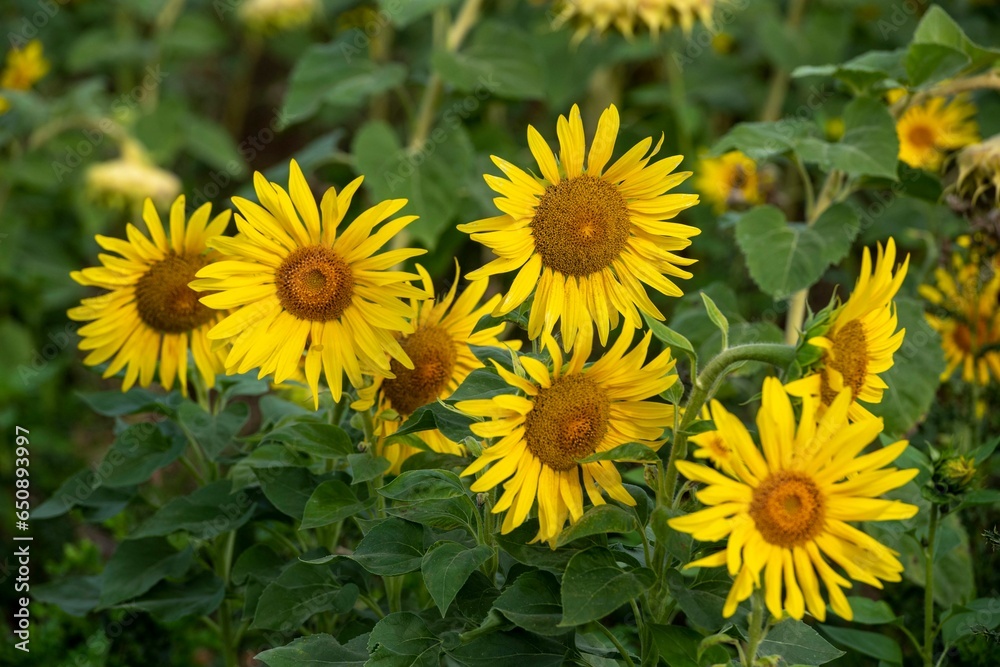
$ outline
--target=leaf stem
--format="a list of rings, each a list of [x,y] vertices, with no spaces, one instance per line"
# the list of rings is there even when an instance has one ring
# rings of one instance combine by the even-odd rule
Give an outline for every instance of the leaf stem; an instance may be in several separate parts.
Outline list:
[[[628,667],[635,667],[635,666],[628,651],[623,646],[615,635],[606,627],[598,621],[594,621],[594,623],[599,630],[608,638],[618,651]]]
[[[766,630],[765,626],[766,618],[766,614],[762,589],[758,588],[754,592],[752,596],[752,610],[748,622],[748,629],[749,635],[747,649],[744,659],[744,663],[745,667],[752,667],[754,663],[760,644],[766,635]]]

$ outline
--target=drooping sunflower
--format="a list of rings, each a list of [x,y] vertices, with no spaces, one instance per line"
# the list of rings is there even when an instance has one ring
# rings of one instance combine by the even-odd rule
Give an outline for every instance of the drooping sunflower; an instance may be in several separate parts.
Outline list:
[[[735,205],[755,205],[763,203],[762,183],[759,176],[756,162],[739,151],[730,151],[717,158],[702,158],[699,162],[695,184],[696,189],[710,202],[717,213],[721,213]]]
[[[359,399],[351,407],[360,411],[376,406],[376,452],[391,462],[390,474],[398,474],[404,461],[420,450],[405,443],[384,444],[384,440],[398,430],[400,424],[418,408],[436,400],[448,398],[472,371],[484,366],[470,349],[470,345],[519,348],[520,342],[501,343],[497,337],[503,332],[504,323],[474,331],[479,320],[491,311],[501,296],[496,295],[480,305],[488,284],[487,280],[473,281],[456,300],[459,273],[456,266],[455,281],[446,296],[437,302],[431,297],[425,301],[411,300],[410,318],[415,330],[401,337],[399,343],[414,365],[410,370],[395,360],[390,363],[395,379],[376,377],[373,384],[358,390]],[[435,429],[418,432],[417,436],[433,451],[459,455],[465,452],[464,446],[451,440],[439,431]],[[433,295],[433,284],[425,269],[417,265],[426,293]],[[385,415],[390,410],[396,414],[392,418]]]
[[[842,590],[853,585],[827,561],[832,561],[850,578],[882,589],[882,581],[900,581],[903,568],[895,552],[847,522],[902,520],[916,515],[917,506],[876,497],[904,485],[916,475],[918,470],[887,468],[909,445],[906,440],[860,455],[884,428],[881,420],[871,417],[848,423],[848,412],[852,399],[849,389],[842,390],[820,419],[815,400],[806,400],[797,425],[790,400],[777,378],[766,378],[757,423],[762,452],[757,448],[744,424],[715,400],[710,411],[724,439],[734,451],[733,472],[725,475],[704,465],[679,460],[676,467],[687,479],[705,484],[695,495],[709,507],[669,521],[671,527],[708,543],[728,538],[726,548],[690,563],[687,567],[726,567],[735,580],[722,610],[725,617],[732,616],[740,602],[748,598],[755,588],[764,588],[767,608],[778,618],[783,611],[800,620],[806,609],[822,622],[827,610],[818,582],[822,581],[834,613],[851,621],[853,612]]]
[[[20,91],[29,90],[33,85],[47,74],[50,69],[50,63],[44,56],[42,43],[36,39],[27,43],[23,49],[13,48],[7,53],[5,65],[0,77],[0,89],[16,90]],[[0,94],[0,115],[9,110],[10,102]]]
[[[900,145],[899,159],[912,167],[933,171],[939,170],[947,153],[979,141],[978,125],[975,120],[976,108],[966,97],[959,96],[950,100],[940,97],[933,97],[925,102],[908,107],[897,122],[896,127]]]
[[[941,377],[942,382],[948,379],[960,368],[963,382],[984,386],[989,383],[991,374],[1000,381],[1000,352],[994,346],[1000,345],[1000,274],[995,272],[984,283],[980,275],[982,268],[976,261],[967,263],[957,252],[952,258],[951,272],[940,267],[935,272],[935,285],[922,285],[918,292],[938,309],[938,313],[927,313],[925,317],[932,328],[940,334],[947,366]]]
[[[561,24],[571,22],[577,25],[574,41],[581,41],[590,31],[600,35],[613,25],[621,33],[627,37],[633,36],[637,28],[644,25],[655,36],[662,30],[669,30],[677,24],[688,34],[699,19],[711,27],[715,0],[562,0],[558,4],[559,12],[557,22]]]
[[[894,354],[902,344],[906,329],[896,331],[897,317],[893,299],[905,278],[908,267],[909,255],[894,272],[896,252],[894,240],[890,237],[884,250],[880,243],[873,271],[870,250],[865,247],[860,275],[853,292],[845,303],[833,311],[826,334],[808,339],[807,344],[823,349],[823,355],[815,371],[785,386],[791,395],[820,399],[820,409],[830,405],[844,387],[850,387],[853,400],[849,413],[852,420],[873,417],[860,403],[879,404],[887,385],[878,375],[892,367]]]
[[[527,330],[532,339],[551,333],[559,321],[565,349],[571,350],[578,336],[591,337],[595,323],[603,344],[622,315],[632,327],[641,327],[640,311],[664,319],[650,299],[643,283],[668,296],[682,296],[680,288],[668,277],[689,278],[692,274],[680,268],[696,261],[678,255],[701,230],[667,220],[699,202],[696,194],[663,194],[689,177],[691,172],[670,173],[683,159],[681,155],[648,164],[661,145],[650,150],[653,140],[646,138],[605,170],[613,152],[619,126],[618,110],[613,105],[603,112],[584,168],[585,136],[579,108],[574,104],[568,119],[560,115],[556,128],[561,146],[559,163],[537,130],[529,125],[528,142],[543,177],[537,178],[495,155],[492,159],[508,179],[485,175],[488,185],[502,196],[493,200],[503,214],[458,226],[500,257],[468,275],[471,280],[518,270],[510,288],[493,313],[498,316],[511,312],[535,292]]]
[[[614,500],[630,505],[635,502],[621,484],[621,478],[613,462],[607,460],[585,463],[577,462],[593,453],[608,451],[621,444],[637,442],[654,449],[660,447],[665,426],[673,421],[673,406],[646,400],[668,389],[677,379],[668,349],[645,364],[651,336],[648,332],[639,344],[626,354],[635,330],[626,326],[613,346],[597,362],[584,367],[591,350],[590,339],[581,339],[565,368],[560,347],[551,336],[543,336],[544,345],[552,357],[552,371],[536,359],[521,356],[520,363],[530,378],[519,377],[496,364],[502,378],[525,394],[521,396],[507,394],[488,399],[457,402],[456,408],[470,415],[491,419],[471,425],[472,432],[482,437],[499,439],[461,474],[471,475],[491,466],[471,487],[474,492],[484,492],[504,482],[504,491],[492,512],[507,512],[501,527],[504,535],[521,525],[526,519],[537,498],[539,530],[536,540],[546,541],[554,549],[567,519],[573,524],[583,515],[583,490],[594,505],[604,504],[601,488]]]
[[[954,190],[974,206],[982,195],[987,195],[992,201],[984,202],[986,208],[991,211],[1000,206],[1000,133],[982,142],[965,147],[958,155],[956,160],[959,168],[959,173]]]
[[[375,232],[373,228],[403,209],[406,199],[386,200],[365,211],[338,235],[338,228],[363,177],[354,180],[338,194],[334,188],[327,189],[318,207],[298,163],[291,161],[289,192],[255,172],[254,186],[261,205],[236,196],[238,237],[218,237],[209,244],[227,257],[199,271],[191,286],[197,291],[215,290],[200,301],[213,309],[238,309],[208,332],[212,340],[232,339],[232,347],[225,361],[227,373],[243,373],[259,367],[259,378],[270,374],[280,384],[302,367],[317,407],[321,370],[336,402],[341,399],[344,373],[354,387],[363,386],[363,375],[392,376],[390,358],[409,369],[414,366],[394,335],[413,331],[405,298],[425,299],[427,294],[409,283],[419,275],[387,269],[426,251],[407,247],[374,254],[417,217],[405,216],[386,222]]]
[[[97,235],[99,246],[112,253],[98,255],[103,266],[81,269],[70,274],[75,282],[108,290],[106,294],[82,299],[81,305],[68,310],[69,319],[89,323],[79,329],[79,349],[90,351],[83,363],[96,365],[112,360],[102,376],[109,377],[126,368],[122,389],[126,391],[138,381],[145,388],[153,381],[158,361],[160,383],[169,391],[176,377],[183,392],[187,391],[188,349],[192,354],[196,368],[208,388],[214,386],[216,374],[222,372],[225,353],[210,342],[207,331],[222,319],[222,314],[199,303],[198,296],[189,286],[197,271],[211,262],[213,253],[208,252],[208,243],[224,231],[232,214],[227,210],[210,219],[212,205],[205,203],[185,221],[185,196],[179,196],[170,209],[168,235],[151,200],[145,202],[143,218],[149,233],[148,237],[130,223],[126,228],[128,240]]]

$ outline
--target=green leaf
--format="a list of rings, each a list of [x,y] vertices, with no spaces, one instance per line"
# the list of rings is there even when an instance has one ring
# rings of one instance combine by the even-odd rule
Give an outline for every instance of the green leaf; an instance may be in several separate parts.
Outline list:
[[[402,28],[427,15],[439,8],[452,6],[458,4],[458,0],[409,0],[402,2],[395,0],[379,0],[379,4],[387,15],[391,17],[393,25]]]
[[[255,544],[238,555],[231,571],[231,582],[240,586],[251,576],[267,576],[273,573],[277,573],[285,563],[269,546],[262,544]]]
[[[769,205],[754,208],[741,216],[736,226],[736,240],[745,255],[750,275],[761,290],[777,299],[782,299],[801,289],[809,287],[821,277],[827,266],[823,256],[826,251],[824,238],[814,230],[802,224],[789,224],[780,210]]]
[[[142,422],[129,427],[120,433],[99,466],[99,470],[107,471],[103,476],[103,486],[114,488],[134,485],[147,481],[155,471],[173,462],[181,456],[187,444],[183,437],[169,437],[163,433],[156,423]]]
[[[984,48],[978,45],[968,38],[960,27],[940,6],[931,6],[923,16],[914,33],[911,44],[934,44],[949,47],[966,55],[971,61],[970,66],[976,69],[991,65],[1000,59],[1000,50],[992,48]]]
[[[471,418],[439,403],[435,402],[417,409],[399,428],[394,434],[386,439],[386,444],[391,444],[395,438],[426,430],[438,430],[446,437],[456,442],[461,442],[466,437],[472,435],[469,426],[475,421]]]
[[[448,655],[457,660],[457,664],[473,667],[495,667],[499,665],[516,665],[522,667],[560,667],[567,664],[568,647],[560,642],[518,631],[511,632],[495,632],[477,637],[471,641],[448,651]]]
[[[346,38],[328,44],[314,45],[299,59],[291,73],[282,113],[287,123],[292,124],[307,119],[316,113],[322,104],[326,103],[341,109],[353,110],[361,106],[370,96],[380,94],[402,84],[406,76],[406,68],[400,63],[377,64],[364,56]]]
[[[649,568],[618,565],[614,552],[602,547],[592,547],[576,554],[569,561],[561,585],[561,597],[563,608],[562,626],[578,625],[602,618],[647,590],[655,582],[655,574]]]
[[[443,49],[435,51],[432,58],[434,69],[445,81],[464,93],[473,93],[480,99],[496,96],[513,99],[542,99],[545,95],[544,71],[545,64],[537,48],[536,40],[524,31],[513,25],[486,20],[478,26],[460,51],[454,52]]]
[[[497,542],[504,552],[519,563],[551,572],[561,575],[566,568],[568,563],[581,550],[570,547],[566,547],[555,550],[551,549],[546,545],[528,543],[534,538],[538,531],[538,525],[537,520],[529,520],[511,532],[505,535],[501,534],[496,536]]]
[[[934,84],[953,76],[966,67],[970,62],[970,58],[964,53],[949,46],[929,43],[925,44],[911,44],[907,51],[905,62],[908,79],[908,83],[912,86],[920,86],[924,84]]]
[[[787,119],[779,122],[765,122],[739,123],[713,145],[709,154],[713,156],[718,156],[732,150],[739,150],[758,162],[762,162],[774,157],[794,150],[799,140],[810,135],[815,129],[811,122]]]
[[[615,505],[607,504],[589,508],[578,521],[562,532],[559,537],[558,546],[562,546],[580,538],[598,534],[617,533],[627,533],[638,529],[635,516],[630,512]]]
[[[927,323],[924,317],[922,304],[912,299],[902,297],[895,299],[899,328],[906,328],[906,333],[901,347],[893,356],[894,366],[879,376],[888,386],[880,403],[864,406],[875,415],[884,419],[886,434],[900,436],[906,433],[927,414],[934,401],[939,383],[939,377],[945,366],[939,335]]]
[[[647,446],[640,443],[626,443],[609,450],[600,452],[596,452],[578,460],[578,463],[589,463],[603,460],[629,462],[655,462],[659,458],[657,452]]]
[[[267,434],[262,442],[280,442],[298,450],[320,458],[326,459],[344,457],[357,451],[350,438],[344,430],[338,426],[325,423],[301,421],[285,425]]]
[[[173,392],[165,396],[139,387],[134,387],[127,392],[116,391],[96,392],[77,392],[77,396],[93,411],[104,416],[116,417],[154,411],[169,415],[173,414],[181,398],[178,392]]]
[[[655,319],[648,315],[644,314],[643,316],[646,323],[655,338],[672,348],[672,354],[676,359],[678,352],[683,352],[696,361],[697,356],[691,343],[687,338]]]
[[[440,664],[441,644],[437,636],[430,631],[425,621],[419,616],[411,612],[397,612],[388,615],[376,624],[369,637],[367,647],[370,657],[365,667],[435,667]]]
[[[703,637],[697,632],[689,628],[681,626],[655,625],[650,624],[650,629],[661,660],[671,667],[700,667],[700,665],[730,664],[730,657],[727,651],[721,646],[716,645],[708,648],[699,661],[698,652]]]
[[[172,622],[185,618],[209,615],[217,609],[224,599],[225,587],[221,579],[209,572],[204,572],[193,579],[183,582],[160,582],[141,598],[128,603],[127,607],[141,610],[151,614],[161,622]]]
[[[770,630],[759,646],[758,656],[781,656],[787,665],[821,665],[845,654],[830,644],[808,625],[799,620],[789,619],[779,623]]]
[[[853,617],[852,622],[869,625],[874,625],[890,623],[899,618],[892,610],[887,602],[880,600],[873,600],[869,598],[861,596],[848,596],[847,600],[853,612]]]
[[[300,528],[302,530],[310,529],[342,521],[375,505],[375,498],[359,500],[347,484],[337,479],[331,479],[323,482],[314,490],[305,507]]]
[[[351,557],[372,574],[381,575],[400,575],[420,569],[423,552],[423,526],[396,518],[389,518],[373,526],[360,542]]]
[[[175,498],[162,507],[135,530],[131,537],[138,538],[169,535],[178,531],[188,532],[192,537],[206,540],[227,532],[235,530],[250,520],[256,505],[254,496],[245,491],[231,493],[231,481],[221,480],[202,487],[188,495]]]
[[[31,511],[31,519],[46,519],[63,515],[75,507],[87,508],[93,514],[88,519],[94,521],[102,521],[117,515],[128,503],[135,493],[137,487],[131,486],[112,489],[102,486],[102,476],[89,468],[77,472],[69,478],[46,500]]]
[[[900,49],[895,51],[870,51],[839,65],[809,66],[798,67],[792,72],[792,76],[797,78],[815,76],[834,77],[846,83],[855,96],[861,95],[876,85],[890,78],[902,78],[904,74],[902,62],[905,51]]]
[[[515,389],[510,385],[494,370],[490,368],[475,369],[448,398],[449,403],[466,400],[485,399],[504,394],[514,393]]]
[[[440,541],[431,547],[423,557],[421,563],[421,570],[426,586],[443,617],[459,591],[474,571],[494,554],[490,546],[480,545],[470,549],[461,544],[451,541]]]
[[[838,627],[820,624],[820,630],[836,644],[842,647],[877,659],[896,664],[902,664],[902,651],[897,642],[891,638],[878,633],[850,628]]]
[[[295,561],[273,581],[267,585],[260,597],[251,628],[285,632],[294,630],[314,615],[320,613],[343,613],[349,611],[354,605],[359,593],[358,587],[352,583],[342,585],[333,572],[331,563],[313,564]]]
[[[395,503],[385,511],[390,515],[439,530],[465,529],[474,537],[477,533],[477,510],[473,502],[466,494],[459,497],[437,500],[427,500],[406,503],[400,502]]]
[[[668,584],[672,597],[677,600],[679,606],[691,623],[701,628],[714,630],[721,627],[725,621],[721,615],[728,591],[732,584],[727,574],[710,571],[698,576],[697,581],[692,577],[687,577],[674,570],[667,573]],[[737,610],[737,615],[741,615],[741,610]]]
[[[390,468],[391,464],[386,458],[368,453],[359,453],[347,455],[349,470],[353,484],[357,484],[367,482],[377,478]]]
[[[222,125],[193,113],[188,113],[184,119],[184,145],[189,153],[209,166],[222,171],[233,177],[241,178],[246,176],[246,163],[231,135]]]
[[[822,238],[824,243],[823,258],[827,265],[833,265],[839,263],[848,253],[860,230],[860,222],[853,208],[843,203],[838,203],[826,209],[812,225],[812,230]]]
[[[466,488],[458,476],[450,471],[438,470],[416,470],[402,473],[388,484],[378,489],[379,494],[391,500],[413,502],[431,500],[440,500],[467,495]]]
[[[279,467],[253,470],[267,499],[281,512],[301,522],[308,500],[319,483],[316,477],[305,468],[299,467]]]
[[[693,540],[690,535],[675,530],[669,527],[668,520],[684,515],[682,510],[660,505],[653,510],[650,523],[657,543],[662,545],[671,556],[677,558],[679,562],[685,563],[691,560],[691,552],[693,544]]]
[[[899,144],[894,121],[886,106],[880,101],[871,98],[859,97],[845,107],[843,116],[846,130],[840,142],[832,143],[812,137],[803,138],[796,142],[796,151],[805,162],[818,164],[824,170],[838,169],[853,177],[864,176],[884,177],[893,181],[898,181],[897,171]]]
[[[30,586],[33,599],[39,602],[57,607],[72,616],[79,617],[85,616],[97,606],[100,598],[102,577],[98,575],[60,578],[46,583]]]
[[[198,405],[189,401],[183,402],[177,412],[177,418],[180,424],[195,440],[212,460],[216,460],[241,430],[249,417],[249,407],[245,402],[230,403],[222,413],[215,415],[210,415]]]
[[[990,630],[995,630],[1000,624],[1000,596],[990,598],[979,598],[970,601],[960,606],[964,611],[950,615],[944,622],[942,626],[942,636],[944,641],[948,646],[953,645],[961,638],[973,634],[976,629],[981,627]]]
[[[136,598],[149,590],[163,578],[178,578],[187,571],[193,561],[193,552],[190,546],[178,552],[162,536],[143,539],[128,540],[121,543],[107,564],[103,574],[103,584],[100,599],[100,607],[105,608]]]
[[[315,634],[298,638],[287,645],[270,649],[257,654],[253,659],[269,667],[362,667],[368,659],[366,645],[368,635],[361,635],[342,645],[333,637],[327,634]]]
[[[500,612],[515,625],[536,634],[548,636],[564,634],[569,630],[559,626],[562,616],[562,609],[560,600],[559,583],[555,576],[543,571],[528,571],[517,577],[514,582],[507,587],[494,602],[493,607]]]
[[[703,291],[699,292],[704,303],[707,314],[712,323],[716,325],[722,334],[723,342],[723,348],[728,347],[729,323],[726,317],[711,298]]]

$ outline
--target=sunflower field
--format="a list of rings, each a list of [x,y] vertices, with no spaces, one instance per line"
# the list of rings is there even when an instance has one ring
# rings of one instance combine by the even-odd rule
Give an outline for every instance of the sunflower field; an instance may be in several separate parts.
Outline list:
[[[1000,5],[993,0],[536,0],[4,0],[0,5],[0,482],[1,664],[53,667],[795,667],[997,666],[1000,645]]]

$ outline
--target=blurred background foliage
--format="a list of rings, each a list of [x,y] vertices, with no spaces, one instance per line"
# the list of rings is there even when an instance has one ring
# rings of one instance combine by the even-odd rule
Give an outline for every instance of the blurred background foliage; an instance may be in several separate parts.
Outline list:
[[[361,172],[367,175],[362,206],[386,197],[406,197],[420,220],[411,227],[412,241],[431,250],[423,261],[440,286],[452,279],[453,257],[469,268],[483,263],[483,251],[454,225],[495,213],[482,173],[492,173],[491,153],[521,165],[531,162],[523,131],[530,122],[549,137],[556,116],[580,102],[588,129],[610,101],[622,107],[622,146],[664,132],[664,154],[684,153],[682,168],[697,171],[698,156],[738,121],[797,117],[836,139],[849,95],[829,79],[789,78],[795,67],[840,63],[872,49],[891,51],[907,44],[927,5],[916,0],[815,0],[801,20],[789,19],[785,3],[770,0],[736,1],[722,7],[713,30],[699,24],[688,36],[677,30],[627,41],[614,32],[575,43],[573,27],[558,27],[552,3],[522,0],[487,1],[487,18],[466,35],[447,34],[439,14],[458,8],[453,0],[317,0],[315,12],[270,20],[248,0],[5,0],[0,8],[1,53],[41,44],[40,78],[28,86],[5,86],[0,128],[0,424],[7,435],[18,425],[32,430],[32,499],[36,506],[82,465],[98,461],[112,440],[111,421],[93,414],[76,393],[110,386],[80,363],[74,326],[64,314],[85,292],[68,278],[69,271],[96,263],[95,234],[121,235],[146,195],[163,207],[180,191],[192,209],[206,200],[224,208],[233,194],[248,195],[253,170],[284,182],[290,157],[297,159],[314,185],[343,184]],[[780,340],[784,311],[755,288],[733,238],[732,218],[706,202],[685,214],[685,221],[704,230],[689,251],[699,262],[681,300],[660,303],[672,326],[706,353],[719,348],[718,332],[705,315],[697,291],[703,288],[729,317],[735,335]],[[90,665],[212,665],[193,622],[163,626],[144,615],[126,618],[121,611],[74,619],[72,609],[37,608],[34,664],[75,664],[68,646],[84,646]],[[912,254],[909,294],[937,261],[935,238],[953,237],[967,223],[936,202],[941,189],[914,176],[913,187],[929,186],[929,197],[861,196],[863,246],[892,235]],[[34,583],[68,572],[97,574],[115,543],[115,521],[97,528],[70,514],[36,531]],[[995,2],[957,0],[943,5],[975,42],[996,42],[1000,10]],[[781,162],[771,166],[768,201],[801,220],[799,179]],[[837,285],[853,283],[860,253],[854,253],[812,290],[813,307],[823,306]],[[1000,96],[976,96],[981,136],[1000,133]],[[996,569],[975,569],[980,591],[1000,589]],[[5,502],[0,512],[1,538],[8,544],[13,509]],[[10,480],[12,458],[1,458],[0,477]],[[116,621],[128,629],[117,639],[105,636]],[[3,609],[11,609],[12,586],[2,586]],[[922,438],[935,440],[935,424],[924,424]],[[997,519],[995,509],[976,520],[981,526]],[[437,96],[427,108],[426,89]]]

